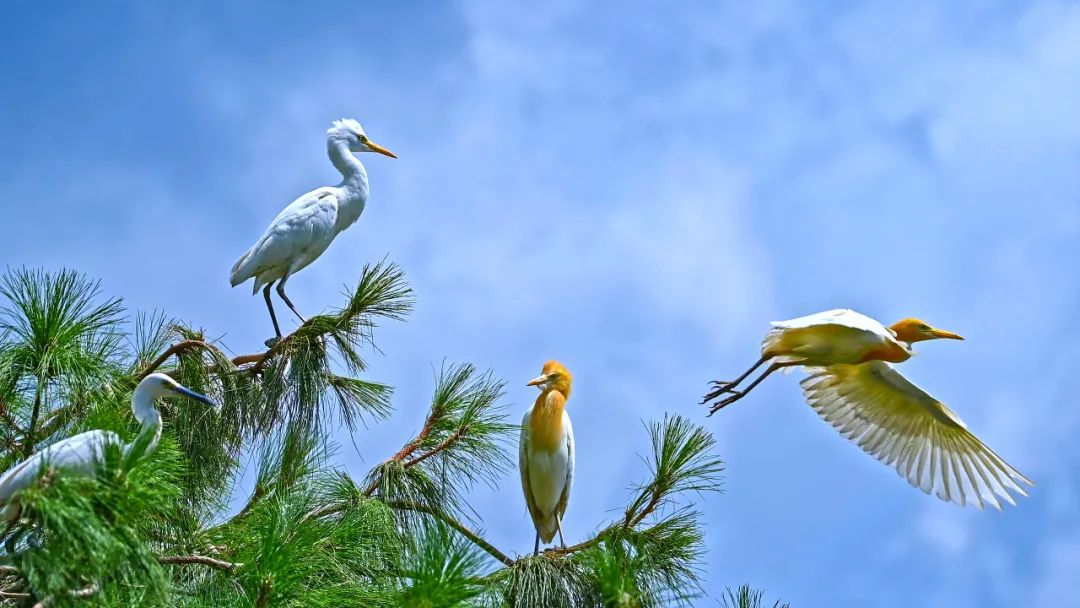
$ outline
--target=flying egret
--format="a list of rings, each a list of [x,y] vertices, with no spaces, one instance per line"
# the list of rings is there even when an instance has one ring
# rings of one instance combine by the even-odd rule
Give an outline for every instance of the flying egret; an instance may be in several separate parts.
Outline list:
[[[276,280],[278,294],[300,320],[305,321],[284,291],[289,276],[311,263],[323,253],[338,234],[353,224],[364,210],[369,190],[367,172],[353,152],[375,152],[394,158],[393,153],[369,140],[360,124],[352,119],[342,119],[333,122],[327,133],[328,154],[333,165],[344,177],[339,185],[318,188],[297,198],[277,216],[252,248],[242,255],[232,268],[230,280],[233,287],[254,278],[253,296],[261,286],[277,338],[282,336],[271,301],[270,289]]]
[[[16,516],[18,509],[13,500],[20,491],[36,483],[44,468],[52,467],[82,476],[93,476],[99,470],[107,443],[118,445],[125,459],[139,458],[155,451],[160,438],[162,427],[161,415],[155,406],[155,399],[171,395],[183,395],[205,403],[216,410],[218,406],[206,397],[182,386],[166,374],[152,373],[145,378],[136,386],[131,401],[133,414],[142,427],[136,439],[127,445],[114,432],[102,430],[87,431],[54,443],[35,453],[0,476],[0,519],[9,520]]]
[[[974,436],[953,411],[899,374],[889,363],[900,363],[912,357],[914,342],[935,339],[964,339],[957,334],[932,327],[919,319],[906,318],[889,327],[851,310],[833,310],[775,323],[762,342],[762,358],[733,382],[713,382],[714,388],[702,403],[731,394],[712,405],[709,415],[744,396],[772,372],[791,366],[804,366],[809,374],[801,383],[806,401],[827,422],[870,455],[893,468],[913,486],[961,506],[969,502],[981,509],[985,503],[1001,509],[999,498],[1016,505],[1010,491],[1027,496],[1020,483],[1035,485]],[[734,388],[767,361],[771,365],[743,391]]]
[[[538,554],[540,541],[550,543],[558,531],[561,546],[566,547],[560,520],[566,512],[574,471],[574,438],[570,419],[565,409],[571,387],[572,375],[561,363],[551,360],[544,365],[540,376],[528,382],[528,386],[537,386],[541,391],[534,404],[522,419],[519,452],[519,463],[522,486],[528,508],[536,530],[534,555]]]

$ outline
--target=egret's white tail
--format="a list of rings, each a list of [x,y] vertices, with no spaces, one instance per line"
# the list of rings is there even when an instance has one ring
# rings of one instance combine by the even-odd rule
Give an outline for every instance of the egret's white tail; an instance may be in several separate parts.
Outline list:
[[[546,544],[551,542],[554,538],[557,532],[558,523],[554,514],[550,515],[550,516],[534,520],[534,523],[542,542]]]
[[[231,286],[235,287],[253,276],[244,265],[250,258],[252,250],[249,250],[242,255],[233,266],[231,270],[230,280]]]

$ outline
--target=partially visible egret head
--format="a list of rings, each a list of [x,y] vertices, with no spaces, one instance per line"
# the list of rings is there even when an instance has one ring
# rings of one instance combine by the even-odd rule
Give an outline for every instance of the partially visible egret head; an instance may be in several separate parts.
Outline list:
[[[333,141],[340,141],[346,144],[351,152],[373,152],[385,155],[392,158],[397,158],[394,153],[370,140],[359,123],[353,119],[341,119],[334,121],[327,132],[328,140]]]
[[[961,336],[955,333],[933,327],[921,320],[914,318],[906,318],[894,324],[889,328],[896,333],[897,339],[905,342],[912,343],[920,341],[935,339],[947,339],[964,340]]]
[[[550,360],[545,363],[542,370],[542,374],[527,383],[528,386],[536,386],[541,390],[557,390],[567,397],[569,396],[572,382],[572,376],[565,366],[555,360]]]
[[[135,404],[145,399],[151,403],[156,399],[169,396],[180,395],[194,399],[208,405],[216,411],[220,409],[218,405],[207,397],[184,387],[169,376],[163,373],[152,373],[142,380],[135,389],[135,397],[133,401],[133,410]]]

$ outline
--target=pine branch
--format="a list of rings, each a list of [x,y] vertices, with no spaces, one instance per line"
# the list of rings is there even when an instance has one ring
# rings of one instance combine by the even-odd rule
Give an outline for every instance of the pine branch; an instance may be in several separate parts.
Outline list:
[[[159,556],[157,559],[159,563],[166,565],[174,565],[195,564],[207,566],[216,570],[229,571],[233,570],[242,566],[244,564],[230,562],[206,556],[194,555],[185,555],[181,556]]]
[[[440,510],[417,504],[400,501],[386,501],[387,506],[395,509],[413,511],[428,514],[447,524],[497,560],[507,566],[513,566],[515,561],[454,518]]]
[[[171,357],[181,354],[190,349],[196,348],[200,348],[208,350],[215,348],[202,340],[191,339],[180,342],[172,346],[153,361],[147,365],[139,372],[135,376],[135,382],[140,381],[147,376],[155,371]]]

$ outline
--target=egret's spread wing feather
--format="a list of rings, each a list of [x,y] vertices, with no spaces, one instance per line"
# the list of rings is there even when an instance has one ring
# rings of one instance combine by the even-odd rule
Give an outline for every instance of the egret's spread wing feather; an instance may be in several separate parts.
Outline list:
[[[887,363],[876,361],[859,365],[837,365],[808,369],[809,376],[801,382],[806,400],[820,415],[843,435],[880,461],[892,467],[912,485],[929,494],[933,492],[941,499],[963,505],[969,502],[980,508],[985,504],[1001,509],[1000,499],[1015,505],[1011,492],[1027,495],[1021,484],[1034,485],[1031,481],[1003,460],[969,431],[957,415],[943,404],[905,378]]]
[[[334,237],[337,218],[337,195],[334,188],[321,188],[302,196],[285,208],[271,223],[259,240],[233,267],[231,281],[234,286],[246,280],[273,271],[276,278],[295,271],[309,263],[325,250]],[[262,281],[257,280],[256,291]]]
[[[574,472],[575,456],[575,448],[574,439],[571,422],[568,414],[564,410],[563,415],[563,424],[566,432],[567,454],[567,459],[565,485],[556,509],[558,516],[562,518],[567,508],[571,490]]]

